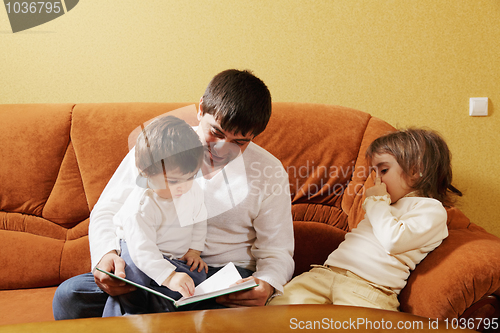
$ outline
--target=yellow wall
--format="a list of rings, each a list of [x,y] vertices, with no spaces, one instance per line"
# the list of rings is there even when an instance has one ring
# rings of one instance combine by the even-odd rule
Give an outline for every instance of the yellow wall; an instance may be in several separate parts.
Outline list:
[[[119,102],[134,101],[157,102],[197,102],[212,75],[226,68],[251,69],[269,85],[274,100],[336,104],[360,109],[400,127],[409,125],[428,126],[441,132],[453,151],[455,184],[466,193],[459,207],[475,222],[500,237],[500,186],[499,155],[500,121],[496,109],[500,96],[500,2],[496,0],[326,0],[322,1],[266,0],[201,1],[159,0],[82,0],[74,9],[58,19],[26,31],[12,34],[5,10],[0,6],[0,103],[71,102]],[[490,117],[468,117],[469,97],[489,97]]]

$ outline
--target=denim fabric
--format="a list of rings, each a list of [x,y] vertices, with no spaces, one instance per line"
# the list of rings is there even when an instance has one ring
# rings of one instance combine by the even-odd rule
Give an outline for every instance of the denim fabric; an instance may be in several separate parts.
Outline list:
[[[53,301],[53,312],[55,320],[101,317],[103,312],[104,305],[108,297],[96,284],[92,273],[87,273],[70,278],[63,282],[56,290]]]

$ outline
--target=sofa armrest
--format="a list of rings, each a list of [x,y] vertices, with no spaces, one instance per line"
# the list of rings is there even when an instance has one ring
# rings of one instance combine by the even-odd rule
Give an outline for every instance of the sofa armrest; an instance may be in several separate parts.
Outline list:
[[[481,228],[472,225],[467,229],[449,230],[449,235],[442,244],[427,256],[410,275],[407,285],[401,292],[400,296],[401,310],[417,315],[433,318],[446,319],[458,318],[472,305],[484,297],[500,291],[500,239],[486,232]]]
[[[340,243],[344,240],[346,232],[333,226],[322,223],[307,221],[294,221],[295,252],[294,252],[295,270],[293,276],[297,276],[304,272],[309,270],[311,264],[323,264],[331,252],[337,248]]]

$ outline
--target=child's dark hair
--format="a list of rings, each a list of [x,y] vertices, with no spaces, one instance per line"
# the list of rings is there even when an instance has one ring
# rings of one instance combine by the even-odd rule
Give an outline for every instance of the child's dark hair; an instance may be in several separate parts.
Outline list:
[[[452,180],[451,154],[447,145],[443,138],[436,132],[431,130],[410,128],[404,130],[400,130],[380,137],[371,143],[366,152],[366,158],[370,163],[375,154],[381,154],[386,153],[394,156],[397,162],[402,169],[407,182],[419,195],[436,199],[443,203],[444,207],[453,205],[452,193],[462,197],[462,193],[451,184]]]
[[[204,150],[198,135],[185,121],[173,116],[165,116],[154,120],[142,130],[137,139],[135,151],[136,166],[145,177],[153,176],[162,173],[179,169],[181,173],[185,174],[197,171],[200,167],[202,162]]]
[[[220,122],[223,130],[242,134],[244,137],[248,132],[255,136],[261,133],[266,127],[270,117],[272,108],[271,95],[265,83],[248,71],[242,71],[234,69],[230,69],[217,74],[209,83],[203,96],[201,104],[203,114],[209,114],[214,116],[216,120]]]

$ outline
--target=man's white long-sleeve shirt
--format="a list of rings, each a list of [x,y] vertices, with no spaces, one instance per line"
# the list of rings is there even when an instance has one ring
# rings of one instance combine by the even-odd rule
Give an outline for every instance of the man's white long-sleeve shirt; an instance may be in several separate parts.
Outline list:
[[[195,178],[204,192],[205,204],[208,213],[206,242],[202,257],[209,266],[221,266],[231,261],[238,265],[255,271],[253,276],[266,282],[275,288],[278,293],[282,292],[284,284],[290,280],[294,270],[293,252],[294,246],[294,239],[288,176],[280,161],[262,148],[251,142],[242,154],[227,165],[211,179],[206,179],[202,176]],[[120,209],[134,187],[138,174],[135,164],[135,149],[132,149],[126,156],[109,182],[91,213],[89,231],[92,265],[93,269],[105,254],[113,250],[118,250],[116,243],[116,229],[112,222],[114,214]]]
[[[347,233],[345,239],[336,250],[331,253],[326,261],[325,265],[346,269],[367,280],[382,286],[390,288],[398,294],[405,285],[411,270],[424,259],[427,254],[441,244],[442,240],[448,236],[447,222],[447,212],[438,200],[420,197],[404,197],[398,200],[395,204],[391,205],[389,195],[367,197],[364,203],[365,217],[351,232]]]

